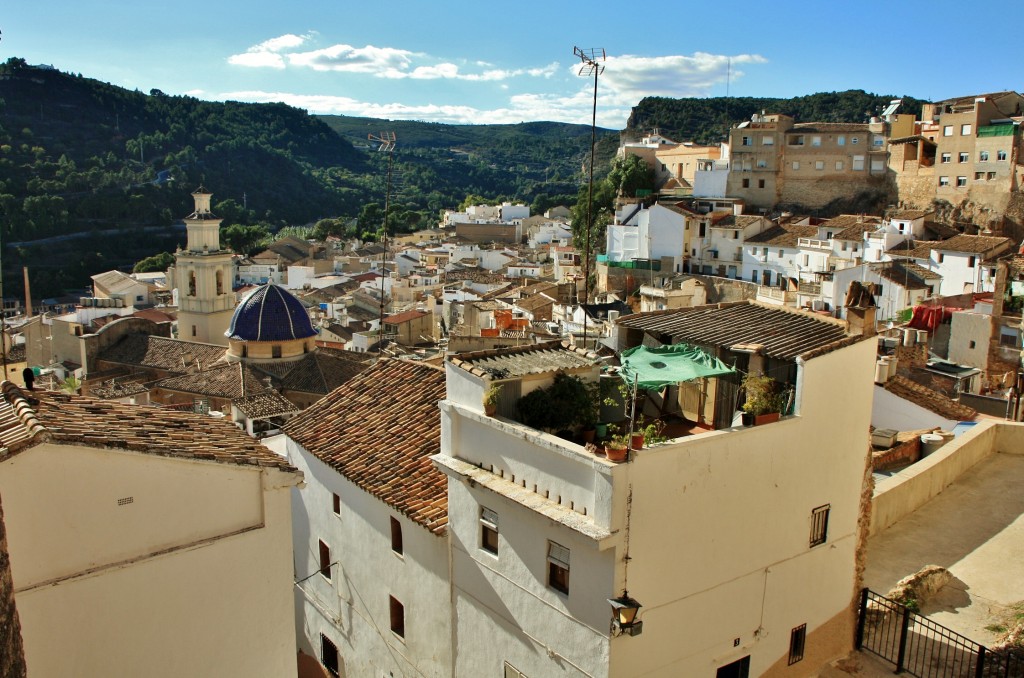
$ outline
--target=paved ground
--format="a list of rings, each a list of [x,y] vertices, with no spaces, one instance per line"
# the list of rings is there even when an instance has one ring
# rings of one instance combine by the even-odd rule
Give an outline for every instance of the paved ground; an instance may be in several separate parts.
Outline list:
[[[987,629],[1010,605],[1024,600],[1024,455],[996,454],[965,473],[951,486],[918,510],[869,540],[865,584],[883,595],[902,578],[930,564],[942,565],[954,575],[952,582],[941,590],[935,600],[922,606],[921,611],[932,619],[982,644],[991,645],[997,636]]]

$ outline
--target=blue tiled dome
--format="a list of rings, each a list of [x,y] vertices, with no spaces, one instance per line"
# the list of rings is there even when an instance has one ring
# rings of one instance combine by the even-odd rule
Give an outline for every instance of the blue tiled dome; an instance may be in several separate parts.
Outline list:
[[[281,287],[268,283],[253,290],[244,298],[235,310],[228,330],[224,333],[230,340],[247,341],[285,341],[308,338],[317,334],[312,325],[308,314],[299,300]]]

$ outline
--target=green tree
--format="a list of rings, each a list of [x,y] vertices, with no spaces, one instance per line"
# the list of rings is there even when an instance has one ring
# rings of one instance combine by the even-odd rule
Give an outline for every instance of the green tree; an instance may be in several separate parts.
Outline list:
[[[239,254],[251,254],[270,238],[270,232],[266,224],[255,224],[251,225],[239,224],[232,224],[220,230],[220,238],[231,250]]]
[[[143,259],[136,263],[133,268],[133,272],[137,273],[152,272],[165,272],[169,267],[175,263],[175,257],[171,254],[167,252],[160,253]]]
[[[635,197],[638,190],[654,190],[654,172],[641,157],[634,155],[626,155],[615,159],[612,163],[607,178],[617,194],[629,198]]]

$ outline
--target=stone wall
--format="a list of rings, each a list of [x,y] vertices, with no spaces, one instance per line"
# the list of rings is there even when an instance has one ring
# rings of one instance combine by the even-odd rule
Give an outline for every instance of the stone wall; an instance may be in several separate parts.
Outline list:
[[[24,678],[27,674],[24,656],[20,625],[15,602],[9,556],[7,548],[6,533],[3,518],[2,504],[0,504],[0,678]]]
[[[896,445],[889,449],[872,453],[872,467],[876,472],[910,464],[919,460],[921,448],[919,436],[915,435],[912,439]]]

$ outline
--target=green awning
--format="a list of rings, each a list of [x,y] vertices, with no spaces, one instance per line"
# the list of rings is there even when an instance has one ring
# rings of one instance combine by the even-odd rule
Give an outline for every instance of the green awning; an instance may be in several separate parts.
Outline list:
[[[1012,136],[1014,133],[1014,129],[1015,125],[1012,123],[1005,123],[1001,124],[982,126],[977,129],[977,137],[983,137]]]
[[[648,390],[659,390],[665,386],[699,378],[721,376],[734,373],[734,369],[727,366],[721,360],[710,355],[698,348],[684,344],[677,344],[651,348],[640,346],[626,350],[621,354],[622,370],[624,377],[628,384],[633,384],[635,379],[638,387]]]

